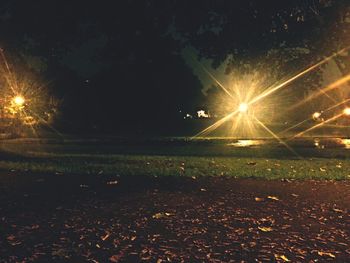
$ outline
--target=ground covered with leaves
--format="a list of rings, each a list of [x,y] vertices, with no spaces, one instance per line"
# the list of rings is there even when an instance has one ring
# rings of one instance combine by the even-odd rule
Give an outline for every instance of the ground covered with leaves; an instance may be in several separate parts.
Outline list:
[[[184,176],[170,177],[156,177],[97,175],[36,174],[5,173],[1,175],[0,194],[0,262],[53,262],[250,262],[322,262],[327,261],[346,262],[350,260],[350,181],[281,180],[239,179],[222,176],[193,178]]]

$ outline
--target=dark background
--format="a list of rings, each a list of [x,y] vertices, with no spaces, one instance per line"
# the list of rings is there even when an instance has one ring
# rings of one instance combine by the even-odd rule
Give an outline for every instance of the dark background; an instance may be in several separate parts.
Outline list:
[[[181,50],[189,45],[197,50],[200,57],[213,58],[213,68],[219,66],[230,53],[234,58],[227,70],[227,74],[234,68],[246,62],[258,68],[268,63],[272,65],[278,78],[288,73],[294,72],[349,44],[349,3],[345,0],[293,0],[195,1],[177,0],[73,1],[60,1],[52,0],[24,1],[14,0],[0,2],[0,44],[10,61],[20,61],[47,80],[50,93],[61,100],[60,115],[55,124],[60,131],[84,133],[141,134],[160,134],[183,129],[183,113],[205,107],[207,98],[201,93],[202,85],[182,56]],[[310,53],[285,62],[282,58],[292,55],[281,52],[287,48],[302,47],[309,49]],[[281,49],[280,53],[266,60],[268,52],[273,49]],[[349,67],[343,69],[345,74]]]

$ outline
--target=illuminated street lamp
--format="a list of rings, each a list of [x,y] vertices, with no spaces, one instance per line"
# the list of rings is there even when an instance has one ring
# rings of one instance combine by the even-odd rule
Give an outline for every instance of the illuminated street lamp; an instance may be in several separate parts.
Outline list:
[[[321,115],[321,113],[319,112],[314,112],[312,115],[313,120],[317,121],[317,119],[318,121]]]
[[[319,112],[315,112],[313,115],[314,120],[315,119],[318,119],[321,115],[321,113]]]
[[[241,113],[246,113],[248,109],[248,104],[246,103],[241,103],[238,108],[238,111]]]
[[[20,95],[18,95],[14,97],[13,100],[12,99],[14,105],[18,107],[22,107],[24,105],[25,101],[24,97]]]
[[[350,116],[350,108],[345,108],[343,111],[344,114],[348,116]]]

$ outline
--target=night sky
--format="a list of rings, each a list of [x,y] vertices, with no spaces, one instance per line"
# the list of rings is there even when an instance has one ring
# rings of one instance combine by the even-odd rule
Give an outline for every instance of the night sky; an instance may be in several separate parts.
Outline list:
[[[151,132],[163,132],[167,129],[179,129],[183,122],[183,114],[207,107],[207,91],[216,88],[197,67],[195,60],[200,61],[213,72],[219,72],[223,77],[233,71],[258,70],[268,67],[276,79],[281,78],[288,73],[311,64],[349,44],[350,8],[347,0],[304,0],[186,1],[174,0],[76,1],[39,0],[35,1],[3,0],[0,5],[0,44],[10,61],[19,61],[29,70],[36,72],[48,83],[47,87],[52,95],[60,99],[60,116],[55,124],[59,130],[83,133],[100,132],[144,134]],[[348,62],[341,70],[347,73],[350,67]]]

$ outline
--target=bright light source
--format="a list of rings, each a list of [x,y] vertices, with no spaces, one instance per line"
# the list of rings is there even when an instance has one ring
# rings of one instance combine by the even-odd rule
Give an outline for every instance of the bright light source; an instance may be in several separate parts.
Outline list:
[[[241,103],[239,106],[238,111],[242,113],[243,113],[247,112],[248,108],[248,104],[244,103]]]
[[[319,112],[315,112],[315,114],[314,112],[312,116],[314,120],[317,120],[321,115],[321,113]]]
[[[344,114],[350,116],[350,108],[345,108],[343,111]]]
[[[341,141],[343,145],[344,145],[346,149],[350,149],[350,139],[342,139]]]
[[[210,116],[208,112],[207,114],[204,110],[200,110],[196,112],[198,113],[197,114],[198,118],[209,118]]]
[[[238,140],[238,141],[233,143],[227,144],[228,146],[239,147],[244,147],[257,146],[263,143],[263,142],[259,140],[255,140],[241,139],[243,140]]]
[[[13,100],[14,104],[19,107],[23,106],[24,102],[25,104],[25,99],[21,96],[19,95],[13,98]]]

